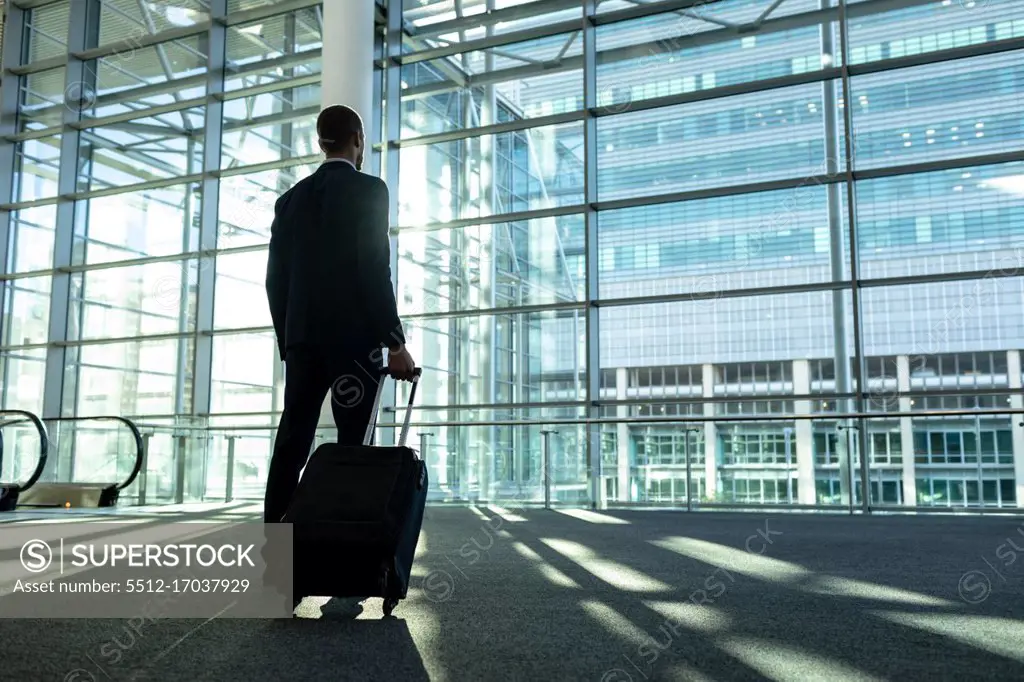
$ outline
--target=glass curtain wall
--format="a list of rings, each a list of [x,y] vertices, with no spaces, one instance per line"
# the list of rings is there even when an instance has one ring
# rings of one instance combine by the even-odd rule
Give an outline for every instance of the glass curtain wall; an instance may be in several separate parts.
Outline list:
[[[126,492],[128,502],[160,503],[262,496],[281,377],[263,285],[274,202],[279,194],[316,168],[319,158],[313,126],[320,107],[322,11],[318,2],[290,2],[285,9],[259,0],[61,0],[7,5],[2,89],[4,274],[2,382],[3,408],[29,410],[47,417],[50,438],[56,445],[45,479],[117,482],[131,470],[136,452],[128,434],[101,423],[52,421],[56,418],[123,415],[143,424],[149,455],[142,475]],[[24,479],[35,463],[35,449],[7,443],[0,479]]]
[[[416,419],[439,499],[508,504],[520,500],[603,506],[811,505],[828,506],[1017,507],[1024,495],[1024,434],[1020,409],[1024,243],[1024,139],[1019,112],[1024,99],[1024,2],[735,0],[690,3],[622,0],[391,0],[390,12],[402,8],[406,35],[387,76],[401,83],[387,94],[401,121],[387,132],[399,195],[397,226],[399,300],[406,318],[415,321],[411,347],[426,366]]]
[[[753,0],[690,3],[622,0],[381,0],[378,69],[382,108],[365,117],[379,135],[371,168],[391,185],[394,271],[411,349],[424,368],[411,439],[431,467],[432,501],[618,506],[815,505],[827,507],[1024,507],[1024,431],[1021,398],[1024,288],[1024,2]],[[60,0],[7,6],[0,119],[0,191],[4,290],[0,366],[3,405],[57,417],[123,414],[145,424],[150,458],[128,498],[148,503],[261,497],[283,382],[262,287],[273,201],[320,163],[313,127],[320,104],[322,12],[318,2],[246,0]],[[45,475],[64,480],[115,478],[131,467],[131,444],[107,427],[49,422],[58,453]],[[0,480],[17,479],[32,466],[32,451],[7,445]]]

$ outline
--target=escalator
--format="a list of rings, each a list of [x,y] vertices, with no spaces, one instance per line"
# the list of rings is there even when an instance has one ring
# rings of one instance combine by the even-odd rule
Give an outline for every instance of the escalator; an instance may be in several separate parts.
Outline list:
[[[32,472],[25,482],[0,483],[0,512],[15,510],[18,501],[23,492],[32,488],[41,476],[45,467],[49,450],[49,442],[45,426],[39,418],[31,412],[19,410],[0,410],[0,417],[4,418],[0,423],[0,476],[2,476],[4,468],[5,440],[3,436],[3,428],[31,423],[39,435],[39,453],[37,463]],[[7,448],[8,459],[13,448]]]
[[[27,508],[103,508],[116,506],[123,490],[127,488],[136,480],[143,466],[145,450],[142,436],[135,424],[126,418],[113,416],[56,418],[41,420],[28,413],[18,413],[32,421],[40,432],[42,445],[38,464],[29,480],[23,484],[0,484],[0,488],[6,491],[0,502],[0,511]],[[135,457],[130,473],[120,482],[105,480],[94,482],[82,482],[78,481],[64,482],[40,481],[50,446],[43,421],[59,425],[67,423],[76,424],[87,422],[117,422],[125,426],[131,434],[135,447]],[[115,453],[114,472],[110,477],[116,478],[117,461]],[[0,440],[0,453],[2,453],[2,440]]]

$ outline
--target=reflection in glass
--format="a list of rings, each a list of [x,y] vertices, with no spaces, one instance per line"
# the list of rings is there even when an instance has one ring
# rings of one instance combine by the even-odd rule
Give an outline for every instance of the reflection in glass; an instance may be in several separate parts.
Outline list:
[[[583,219],[579,214],[534,220],[453,229],[402,232],[398,241],[399,259],[397,279],[399,286],[399,313],[404,314],[442,313],[473,309],[502,308],[525,305],[579,302],[584,298]]]
[[[136,39],[176,28],[193,26],[209,19],[209,0],[150,0],[143,2],[122,1],[115,2],[104,2],[100,7],[100,27],[99,44],[103,45],[127,39],[131,36]]]
[[[273,332],[253,334],[222,334],[214,337],[212,374],[211,413],[271,412],[274,408],[274,380],[275,364],[279,360],[276,340]],[[239,424],[236,419],[231,424]]]
[[[26,10],[24,15],[25,25],[25,65],[50,58],[62,56],[67,52],[67,41],[69,30],[70,8],[71,0],[60,0],[50,4]]]
[[[224,123],[221,168],[225,169],[308,156],[320,153],[315,127],[316,117],[319,112],[320,86],[316,85],[296,88],[231,100],[224,103]]]
[[[139,340],[124,343],[94,344],[70,347],[68,354],[69,381],[65,388],[65,398],[69,405],[74,405],[76,416],[113,415],[150,415],[154,416],[187,413],[191,410],[191,384],[184,379],[193,373],[194,354],[192,341],[173,339]]]
[[[95,74],[94,83],[86,83],[81,90],[81,101],[77,104],[83,116],[97,118],[118,115],[206,96],[207,55],[204,36],[193,36],[148,47],[136,47],[130,43],[127,49],[97,60],[86,66],[88,73]],[[183,128],[202,127],[201,119],[196,127],[183,112],[179,117]]]
[[[402,67],[402,137],[433,134],[500,123],[512,119],[526,119],[578,111],[583,107],[582,44],[577,31],[510,45],[496,49],[475,51],[441,59],[415,63]],[[543,73],[524,75],[522,67],[539,62],[549,66]],[[466,74],[472,79],[472,88],[466,85]]]
[[[320,164],[314,163],[225,177],[220,182],[218,217],[219,223],[217,245],[220,249],[236,247],[268,244],[273,221],[275,204],[279,197],[299,181],[315,172]]]
[[[11,346],[45,344],[49,339],[49,324],[51,276],[31,278],[21,278],[10,281],[6,288],[6,303],[3,315],[3,346]]]
[[[463,140],[403,148],[401,152],[399,191],[400,200],[399,221],[402,226],[416,226],[430,223],[579,204],[583,198],[583,169],[581,155],[582,125],[573,123],[484,136]],[[491,149],[487,155],[472,151],[480,148]]]
[[[42,413],[45,373],[46,349],[21,349],[13,348],[0,354],[0,389],[0,403],[4,409],[19,409],[38,414]],[[26,444],[24,451],[27,466],[23,471],[25,479],[30,474],[39,452],[39,437],[34,428],[29,427],[34,434],[31,444]],[[11,464],[5,464],[5,476],[0,479],[5,482],[22,478],[19,472],[11,472]],[[5,462],[9,451],[12,455],[17,451],[20,460],[23,447],[8,449],[5,441]],[[5,427],[3,434],[5,439],[11,435]],[[23,429],[27,435],[29,430]]]
[[[194,329],[197,284],[199,277],[199,266],[196,261],[171,261],[124,267],[99,269],[78,274],[72,277],[68,340],[76,340],[129,337],[190,332]]]
[[[79,202],[76,208],[76,240],[72,260],[76,264],[93,264],[155,256],[164,256],[198,250],[198,220],[201,199],[198,185],[177,185],[89,199]]]
[[[417,404],[425,406],[527,403],[583,399],[586,359],[583,350],[585,326],[581,309],[527,313],[484,314],[468,317],[433,318],[421,319],[407,316],[403,319],[408,346],[417,349],[416,362],[432,369],[422,375],[417,394]],[[399,394],[398,405],[405,399]]]
[[[65,66],[54,69],[28,74],[20,79],[21,91],[18,112],[18,132],[40,130],[60,125],[66,110],[65,104],[66,100]]]
[[[57,210],[54,204],[20,209],[11,213],[9,237],[9,271],[13,273],[23,273],[49,269],[53,267],[54,232]]]
[[[84,192],[178,177],[201,172],[204,147],[203,123],[205,108],[200,107],[81,131],[80,169],[77,191]]]
[[[34,139],[16,143],[15,150],[14,188],[12,197],[15,202],[26,202],[55,197],[59,194],[58,182],[61,141],[61,134],[49,137]]]

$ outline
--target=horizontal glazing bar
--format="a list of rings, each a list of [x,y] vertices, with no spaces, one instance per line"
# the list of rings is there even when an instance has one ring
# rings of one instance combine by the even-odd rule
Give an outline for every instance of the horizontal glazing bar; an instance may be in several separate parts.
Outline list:
[[[478,14],[429,24],[421,27],[407,26],[407,30],[410,35],[421,38],[436,35],[441,35],[479,27],[483,27],[500,23],[505,23],[550,13],[578,8],[582,8],[582,0],[540,0],[532,2],[508,6],[498,9],[493,9],[482,15]],[[406,10],[405,15],[408,16],[410,10]]]
[[[211,95],[211,99],[222,101],[230,101],[297,88],[313,85],[319,85],[323,79],[319,73],[292,79],[282,82],[278,82],[222,93],[215,93]]]
[[[74,57],[82,61],[90,61],[127,52],[133,52],[138,49],[195,36],[202,36],[208,34],[212,23],[208,20],[196,24],[169,29],[153,34],[142,34],[71,54]]]
[[[1024,415],[1024,408],[1007,408],[995,410],[980,409],[966,410],[924,410],[916,412],[901,412],[881,413],[859,412],[770,415],[672,416],[617,417],[584,419],[560,418],[529,420],[503,420],[411,422],[410,426],[418,428],[492,426],[527,426],[570,425],[575,426],[597,424],[632,424],[677,423],[698,424],[709,423],[811,421],[891,420],[902,418],[928,418],[1005,416],[1013,414]],[[402,423],[378,423],[378,428],[402,428]]]
[[[446,46],[429,48],[406,53],[394,60],[397,64],[404,66],[454,56],[468,52],[485,50],[517,43],[549,37],[580,30],[581,25],[580,21],[576,20],[538,26],[479,39],[453,43]]]
[[[208,97],[199,97],[189,100],[181,100],[170,104],[132,111],[101,118],[85,119],[67,124],[67,128],[73,130],[80,130],[96,128],[143,119],[149,119],[164,114],[175,113],[194,108],[205,107],[208,103]],[[172,83],[176,86],[187,87],[205,82],[206,78],[204,76],[184,79],[180,83],[176,81]],[[130,94],[132,99],[143,94],[137,91],[129,91],[122,96],[123,98]],[[168,133],[172,132],[169,127]],[[197,131],[195,134],[202,134]]]
[[[267,245],[263,244],[252,245],[215,250],[187,252],[169,255],[148,257],[119,261],[107,261],[100,263],[75,265],[54,269],[40,270],[9,274],[0,274],[0,281],[16,280],[49,276],[60,273],[74,273],[141,266],[156,263],[178,262],[222,256],[263,251],[267,249]]]
[[[231,12],[224,19],[223,24],[230,26],[243,24],[298,11],[310,7],[321,6],[324,0],[276,0],[270,4],[246,10]]]
[[[405,138],[389,142],[388,146],[395,148],[404,148],[431,145],[474,137],[499,134],[580,121],[586,119],[586,111],[579,111],[523,119],[473,128],[469,128],[436,134]]]
[[[322,154],[315,154],[301,157],[296,157],[263,163],[237,167],[221,170],[215,170],[208,173],[208,176],[222,178],[243,175],[253,174],[265,171],[320,162],[324,159]]]
[[[513,307],[467,309],[444,312],[406,315],[402,318],[409,321],[437,319],[449,319],[501,315],[539,313],[570,310],[584,310],[588,307],[608,308],[663,303],[684,302],[812,292],[848,290],[852,284],[848,281],[709,291],[614,299],[599,299],[588,303],[584,301]],[[1024,275],[1024,252],[1007,255],[1014,261],[1007,261],[1006,267],[983,271],[957,271],[935,274],[858,280],[858,287],[862,289],[933,283],[1016,277]],[[55,274],[81,272],[221,256],[265,250],[268,246],[261,244],[233,248],[130,260],[71,266],[66,268],[0,275],[0,281],[10,281],[48,276]],[[272,327],[250,327],[246,328],[220,329],[203,333],[211,335],[272,332]]]
[[[9,66],[4,69],[9,73],[20,76],[23,76],[46,71],[66,66],[68,59],[64,56],[56,56],[36,61],[30,64],[22,65]]]
[[[745,422],[766,423],[800,421],[830,421],[889,420],[905,418],[918,419],[924,418],[935,419],[953,417],[982,417],[1024,415],[1024,408],[998,409],[926,410],[907,412],[876,413],[872,412],[847,412],[777,415],[664,416],[573,418],[554,418],[530,420],[499,420],[410,422],[410,426],[419,428],[512,426],[525,427],[561,425],[569,426],[635,424],[689,424]],[[197,431],[264,431],[273,427],[264,425],[210,426],[186,426],[145,423],[140,420],[157,418],[150,416],[143,417],[127,416],[141,428],[170,429]],[[376,428],[403,428],[403,423],[380,422]],[[277,413],[252,413],[248,417],[277,416]],[[222,415],[202,415],[203,419],[217,417]]]

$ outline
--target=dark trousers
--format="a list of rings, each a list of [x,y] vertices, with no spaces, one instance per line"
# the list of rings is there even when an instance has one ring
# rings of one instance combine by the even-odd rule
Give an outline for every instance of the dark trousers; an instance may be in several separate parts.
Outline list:
[[[309,346],[288,349],[285,364],[285,387],[284,406],[268,474],[265,501],[265,522],[279,522],[286,512],[299,480],[299,475],[309,456],[325,396],[330,390],[332,409],[340,445],[362,445],[371,418],[374,399],[380,379],[379,369],[383,366],[380,353],[369,352],[359,355],[329,353],[321,348]]]

